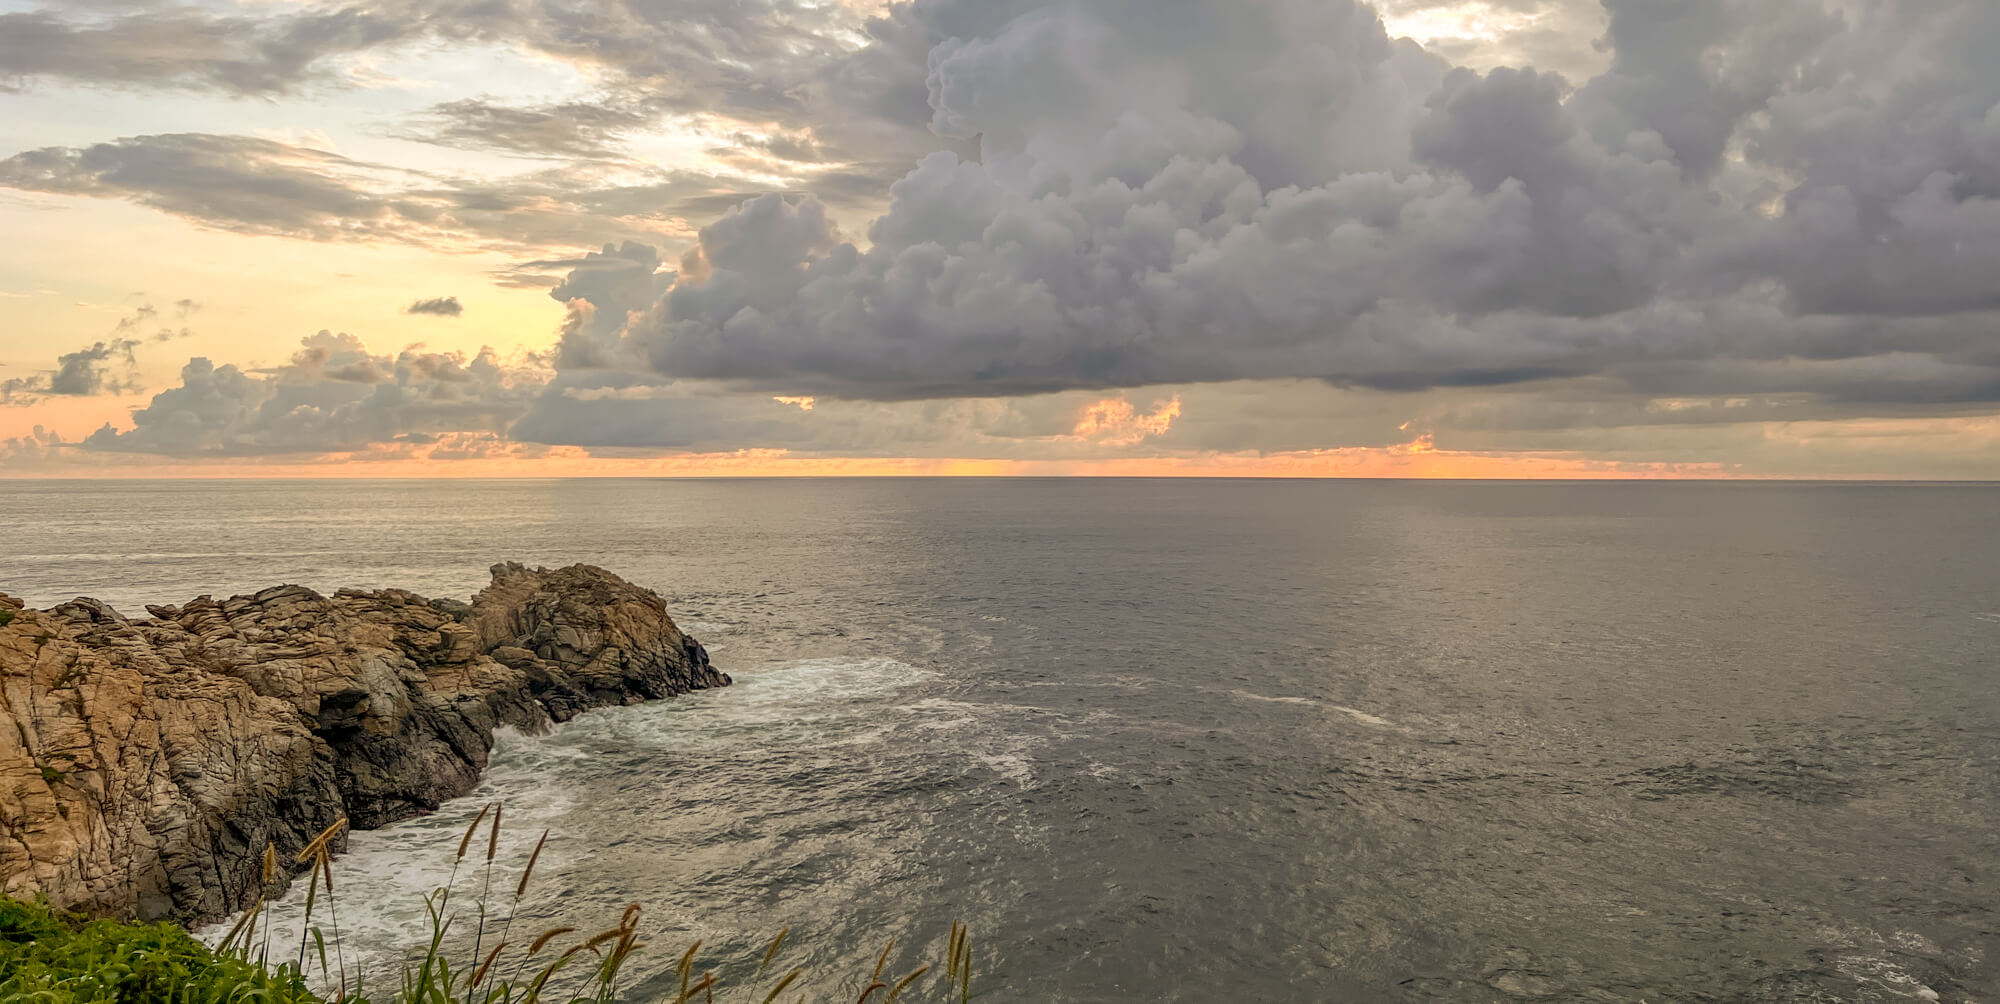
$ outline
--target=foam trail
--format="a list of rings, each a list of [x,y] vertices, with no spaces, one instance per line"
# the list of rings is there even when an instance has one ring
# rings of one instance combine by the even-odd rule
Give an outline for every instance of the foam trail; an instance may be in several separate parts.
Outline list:
[[[1244,699],[1269,703],[1278,703],[1311,706],[1317,706],[1320,702],[1311,699],[1299,697],[1262,695],[1238,689],[1230,691],[1232,695]]]
[[[1311,706],[1323,706],[1331,710],[1348,716],[1361,723],[1378,727],[1394,727],[1394,723],[1387,719],[1353,708],[1300,697],[1263,695],[1237,689],[1228,692],[1234,696],[1253,701]]]
[[[1362,723],[1380,727],[1391,727],[1394,723],[1384,718],[1344,706],[1333,705],[1329,706],[1334,710],[1347,715]]]

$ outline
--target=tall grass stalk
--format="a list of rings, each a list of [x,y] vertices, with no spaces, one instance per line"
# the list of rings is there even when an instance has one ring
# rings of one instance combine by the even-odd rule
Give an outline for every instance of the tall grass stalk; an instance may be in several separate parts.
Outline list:
[[[424,897],[431,934],[421,953],[407,957],[393,993],[374,999],[365,992],[362,967],[347,967],[335,904],[331,843],[347,824],[342,820],[321,833],[295,859],[310,872],[298,950],[273,970],[270,953],[274,923],[267,905],[277,879],[275,849],[266,850],[258,895],[214,951],[218,955],[303,988],[308,967],[317,959],[320,999],[345,1004],[615,1004],[630,959],[647,945],[640,933],[641,907],[626,906],[615,925],[587,935],[570,926],[549,926],[524,944],[512,938],[512,927],[526,920],[522,908],[550,833],[541,832],[515,884],[502,921],[489,905],[501,836],[502,808],[496,803],[482,807],[461,836],[447,882]],[[971,1002],[973,955],[969,927],[955,920],[949,928],[943,969],[923,962],[901,977],[886,976],[898,941],[890,937],[863,980],[850,983],[811,980],[803,967],[785,967],[781,977],[770,979],[786,951],[792,928],[783,927],[757,956],[718,966],[702,964],[700,939],[686,948],[671,971],[672,989],[663,1000],[678,1004],[795,1004],[808,1000],[853,1000],[860,1004],[914,1004],[919,1001],[964,1004]],[[453,908],[457,877],[482,823],[488,827],[477,902],[468,917]],[[326,938],[314,921],[322,905],[333,927],[331,959]],[[248,996],[194,994],[188,1000],[289,999],[260,994]],[[452,939],[467,924],[474,925],[469,939]],[[742,972],[741,982],[718,974]]]

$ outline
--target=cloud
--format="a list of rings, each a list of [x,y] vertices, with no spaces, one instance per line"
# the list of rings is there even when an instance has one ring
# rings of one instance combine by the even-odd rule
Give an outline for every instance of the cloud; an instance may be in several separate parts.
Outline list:
[[[115,339],[108,342],[98,342],[89,348],[59,356],[57,370],[49,377],[46,393],[62,396],[88,396],[107,392],[120,393],[133,387],[108,375],[107,364],[120,360],[129,365],[135,364],[133,350],[138,342],[128,339]]]
[[[1160,436],[1170,431],[1174,422],[1182,414],[1182,402],[1178,396],[1158,404],[1150,414],[1141,412],[1126,398],[1109,398],[1092,403],[1082,410],[1072,434],[1081,440],[1091,440],[1112,445],[1127,445],[1137,443],[1151,436]]]
[[[1668,8],[1625,0],[1608,3],[1607,69],[1581,85],[1535,69],[1460,70],[1386,33],[1369,8],[1343,1],[1167,5],[1125,0],[969,4],[939,0],[900,8],[856,61],[885,67],[899,26],[921,47],[932,129],[978,140],[978,160],[934,152],[898,181],[862,243],[846,239],[815,200],[762,196],[703,228],[692,270],[626,336],[663,376],[728,381],[760,393],[888,400],[1311,376],[1339,385],[1405,390],[1607,376],[1634,386],[1763,371],[1786,360],[1857,361],[1850,373],[1883,369],[1895,353],[1918,353],[1938,364],[1929,375],[1907,365],[1867,389],[1884,397],[1968,404],[1989,401],[2000,296],[2000,73],[1983,54],[2000,44],[2000,8],[1970,0],[1848,4],[1707,1]],[[1861,399],[1846,377],[1797,366],[1787,388]]]
[[[848,49],[862,17],[842,4],[801,4],[783,0],[752,0],[743,3],[579,4],[569,0],[523,0],[503,5],[474,0],[385,0],[375,3],[341,3],[223,14],[197,5],[162,6],[111,4],[93,16],[70,4],[0,16],[0,72],[16,78],[46,78],[109,86],[172,87],[260,96],[340,83],[334,64],[342,57],[428,41],[515,47],[597,69],[611,77],[654,81],[655,89],[690,103],[745,102],[758,95],[764,105],[785,102],[781,76],[803,72]]]
[[[361,6],[328,6],[279,17],[219,16],[196,7],[120,10],[103,17],[84,19],[46,10],[0,14],[0,74],[17,79],[53,78],[107,86],[192,88],[246,94],[283,93],[324,75],[328,58],[409,38],[422,22]]]
[[[28,377],[12,378],[0,383],[0,402],[9,403],[31,403],[45,396],[81,397],[109,393],[122,393],[136,388],[134,384],[112,374],[111,367],[121,361],[128,366],[135,364],[134,348],[140,343],[132,339],[111,339],[58,357],[56,369],[46,373]]]
[[[533,366],[507,364],[488,348],[469,358],[459,353],[433,353],[414,347],[392,356],[370,353],[357,337],[323,332],[306,339],[287,365],[255,373],[197,356],[181,370],[179,385],[156,394],[147,406],[133,412],[134,428],[119,432],[108,425],[82,440],[84,450],[178,456],[251,457],[356,450],[408,436],[450,433],[499,433],[522,414],[548,377]]]
[[[480,247],[533,252],[598,243],[608,234],[662,241],[683,230],[685,218],[720,193],[731,193],[730,180],[693,172],[653,171],[640,183],[591,186],[592,174],[582,170],[540,171],[500,179],[438,178],[261,137],[191,133],[129,137],[85,147],[46,147],[0,159],[0,187],[64,195],[128,200],[226,231],[324,241],[398,241],[433,248]]]
[[[1023,401],[931,401],[911,402],[815,401],[810,409],[801,402],[732,392],[728,387],[699,381],[658,381],[625,371],[600,369],[560,372],[507,434],[526,443],[579,446],[602,450],[634,449],[680,452],[723,452],[741,449],[780,449],[813,455],[864,456],[963,456],[1028,454],[1039,451],[1074,455],[1108,448],[1070,436],[1084,400],[1065,397]]]
[[[249,232],[325,238],[341,235],[378,236],[436,219],[441,208],[378,194],[366,188],[362,175],[377,168],[329,152],[252,137],[199,134],[171,134],[135,137],[79,148],[50,147],[21,153],[0,162],[0,184],[21,189],[71,195],[130,198],[153,208]]]
[[[523,268],[568,268],[567,275],[550,290],[549,295],[570,308],[556,350],[555,366],[560,370],[635,367],[636,363],[624,351],[623,334],[634,311],[646,310],[673,285],[678,273],[661,270],[660,250],[648,245],[629,241],[586,254],[578,259],[526,263]]]
[[[28,435],[0,439],[0,469],[32,471],[60,467],[72,457],[68,447],[73,445],[65,441],[62,436],[37,424]]]
[[[460,317],[463,313],[463,308],[456,296],[418,299],[408,306],[404,312],[413,315],[424,315],[446,317]]]
[[[1379,0],[1375,5],[1382,13],[1391,35],[1409,35],[1434,53],[1454,63],[1483,71],[1500,66],[1527,66],[1559,72],[1570,79],[1586,79],[1601,73],[1607,63],[1606,54],[1596,42],[1603,36],[1607,15],[1601,0]]]
[[[31,404],[47,396],[82,397],[138,391],[137,378],[132,371],[136,364],[136,349],[146,342],[166,342],[188,337],[193,333],[184,323],[200,306],[185,298],[173,304],[172,318],[183,323],[177,329],[160,323],[161,311],[149,304],[138,307],[114,326],[111,337],[76,351],[59,355],[54,369],[26,377],[15,377],[0,382],[0,404]]]
[[[192,315],[201,309],[201,304],[191,299],[183,298],[172,303],[172,318],[180,323],[180,327],[161,326],[152,332],[150,340],[156,342],[168,342],[191,337],[193,333],[192,328],[186,323]],[[117,330],[122,333],[134,330],[154,321],[159,315],[158,309],[146,304],[134,315],[121,321]]]
[[[534,107],[512,107],[481,99],[462,99],[435,105],[426,116],[403,134],[410,139],[466,149],[477,149],[537,158],[620,159],[626,136],[652,123],[655,116],[644,111],[581,101]]]
[[[877,21],[861,5],[773,0],[578,3],[574,0],[383,0],[374,3],[244,6],[226,14],[198,5],[50,4],[40,10],[0,14],[0,79],[27,85],[43,81],[132,89],[182,89],[256,98],[329,93],[370,83],[372,62],[423,46],[478,48],[567,64],[596,82],[595,94],[541,105],[519,105],[480,95],[441,102],[400,130],[403,137],[449,146],[547,158],[618,159],[627,134],[662,122],[702,117],[760,129],[779,122],[774,141],[746,145],[783,158],[808,149],[791,141],[817,120],[839,119],[844,125],[809,145],[830,162],[929,144],[907,102],[878,102],[869,75],[842,71],[856,50],[868,46]]]
[[[582,4],[569,0],[387,0],[372,4],[255,5],[224,14],[198,5],[48,4],[41,10],[0,15],[0,81],[48,81],[144,90],[180,88],[262,98],[328,97],[363,83],[372,62],[427,45],[566,64],[592,82],[591,92],[540,103],[474,94],[437,102],[394,129],[396,138],[559,163],[560,173],[487,182],[447,179],[430,189],[407,178],[365,178],[381,166],[312,158],[295,148],[252,147],[241,137],[206,134],[131,136],[109,143],[24,151],[0,168],[0,185],[138,201],[218,227],[315,239],[394,237],[422,242],[474,234],[536,246],[592,246],[609,240],[682,238],[693,230],[680,219],[705,219],[760,191],[812,192],[832,204],[878,206],[887,185],[920,153],[951,144],[926,131],[922,75],[885,82],[853,65],[857,50],[870,48],[878,22],[860,5],[773,0]],[[629,145],[669,127],[713,136],[721,175],[658,169],[656,156],[634,154]],[[251,181],[257,205],[234,194]],[[522,240],[508,223],[539,232]],[[501,202],[512,212],[478,212]]]

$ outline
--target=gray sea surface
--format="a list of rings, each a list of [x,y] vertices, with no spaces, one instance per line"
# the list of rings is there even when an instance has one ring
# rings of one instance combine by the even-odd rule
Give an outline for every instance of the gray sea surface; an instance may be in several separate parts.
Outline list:
[[[852,1001],[889,936],[892,972],[939,960],[953,918],[971,923],[981,999],[993,1001],[1837,1001],[2000,998],[2000,486],[1870,484],[1257,482],[1250,481],[990,480],[0,482],[0,589],[41,606],[88,594],[140,616],[144,605],[276,585],[396,587],[464,599],[497,561],[600,564],[657,591],[738,685],[675,700],[591,713],[542,736],[503,735],[482,789],[431,817],[360,835],[337,865],[339,920],[351,961],[379,967],[427,932],[421,895],[448,875],[458,833],[484,800],[505,801],[507,833],[493,885],[507,888],[543,827],[551,832],[520,928],[606,927],[637,901],[653,947],[640,954],[628,1000],[672,999],[681,948],[702,938],[701,967],[748,955],[790,924],[788,958]]]

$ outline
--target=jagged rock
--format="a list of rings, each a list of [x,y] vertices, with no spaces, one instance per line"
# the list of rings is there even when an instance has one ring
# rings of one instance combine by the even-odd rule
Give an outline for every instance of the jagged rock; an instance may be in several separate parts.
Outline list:
[[[697,641],[680,633],[658,596],[591,565],[549,570],[494,565],[492,584],[467,604],[394,590],[341,590],[329,598],[299,586],[278,586],[247,596],[148,607],[151,619],[130,621],[99,600],[80,599],[38,612],[0,593],[0,892],[16,896],[46,894],[57,906],[138,919],[214,920],[248,904],[258,892],[257,860],[271,844],[285,860],[342,817],[365,829],[424,813],[474,787],[500,724],[535,732],[594,707],[631,703],[729,683]]]

